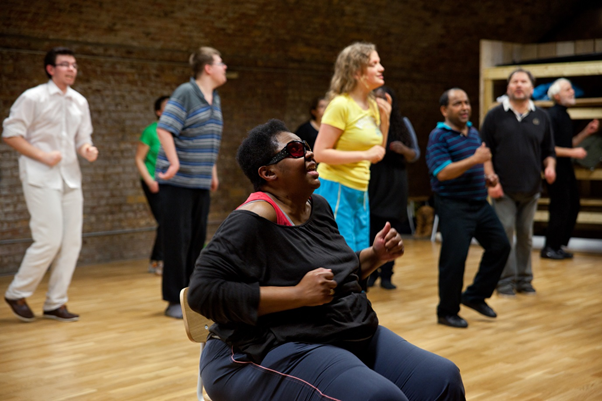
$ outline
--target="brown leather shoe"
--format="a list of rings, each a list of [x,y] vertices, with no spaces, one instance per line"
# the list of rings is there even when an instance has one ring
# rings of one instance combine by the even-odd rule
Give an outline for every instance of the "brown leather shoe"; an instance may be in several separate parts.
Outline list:
[[[35,317],[32,311],[26,302],[25,298],[22,298],[14,300],[10,300],[5,297],[5,300],[11,308],[14,315],[22,321],[27,322],[31,322],[35,320]]]
[[[48,318],[66,322],[70,322],[79,320],[79,315],[68,312],[66,305],[62,305],[62,306],[54,310],[50,311],[44,311],[43,314],[44,318]]]

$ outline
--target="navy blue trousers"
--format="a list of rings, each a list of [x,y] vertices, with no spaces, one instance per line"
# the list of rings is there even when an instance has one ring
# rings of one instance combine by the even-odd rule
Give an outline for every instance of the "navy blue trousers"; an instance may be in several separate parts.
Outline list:
[[[439,217],[442,240],[439,263],[439,294],[440,302],[437,308],[437,316],[454,315],[458,314],[462,297],[469,302],[482,301],[491,296],[496,287],[505,265],[511,248],[503,227],[491,205],[486,201],[472,201],[441,197],[435,195],[436,212]],[[485,250],[480,263],[479,268],[472,284],[462,293],[465,263],[473,236]]]
[[[453,362],[417,347],[380,325],[374,337],[354,352],[332,345],[297,343],[286,343],[270,351],[260,364],[253,363],[243,354],[235,352],[221,340],[210,338],[203,351],[200,366],[201,374],[205,388],[212,400],[217,401],[263,400],[268,401],[333,401],[342,400],[346,401],[465,400],[465,393],[459,370]]]

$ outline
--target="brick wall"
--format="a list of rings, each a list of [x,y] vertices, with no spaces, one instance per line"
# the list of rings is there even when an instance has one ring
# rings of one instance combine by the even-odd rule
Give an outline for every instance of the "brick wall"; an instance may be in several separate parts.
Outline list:
[[[153,219],[144,200],[133,159],[140,131],[154,119],[152,104],[157,96],[168,93],[189,78],[187,59],[190,52],[202,44],[218,48],[230,70],[239,75],[220,89],[225,124],[222,149],[219,158],[220,189],[212,196],[210,233],[224,217],[245,198],[251,188],[234,161],[235,152],[246,131],[272,117],[283,119],[292,131],[307,118],[308,101],[327,90],[335,57],[342,48],[356,40],[376,42],[384,66],[386,82],[400,94],[402,111],[415,125],[423,151],[428,134],[440,117],[436,103],[440,93],[451,85],[464,87],[476,106],[478,90],[479,38],[533,43],[552,29],[563,16],[574,12],[579,2],[526,0],[517,9],[497,0],[428,2],[422,1],[360,0],[314,2],[291,0],[202,1],[77,1],[5,0],[0,18],[0,117],[5,118],[13,101],[25,90],[46,80],[42,68],[43,54],[52,46],[65,45],[75,49],[80,69],[75,88],[89,100],[95,132],[93,138],[101,153],[96,163],[81,162],[84,178],[84,243],[79,264],[147,256],[153,239]],[[28,216],[18,178],[16,153],[0,143],[0,274],[15,271],[29,242]],[[410,166],[410,193],[417,196],[430,193],[424,160]]]

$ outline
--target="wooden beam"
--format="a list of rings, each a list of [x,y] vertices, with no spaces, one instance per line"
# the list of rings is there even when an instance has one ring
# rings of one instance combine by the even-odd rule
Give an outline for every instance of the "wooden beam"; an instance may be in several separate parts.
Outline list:
[[[584,224],[602,224],[602,213],[588,212],[580,212],[577,219],[577,223]],[[541,222],[548,222],[549,218],[549,211],[537,211],[535,215],[534,221]]]
[[[602,180],[602,168],[598,168],[593,170],[589,170],[582,168],[576,168],[575,171],[576,178],[579,180]]]
[[[598,75],[602,75],[602,61],[588,61],[584,62],[555,63],[551,64],[533,64],[496,67],[488,68],[484,70],[482,75],[484,79],[499,80],[506,80],[511,72],[520,67],[530,71],[536,78],[553,77],[589,76]]]
[[[602,118],[602,108],[569,108],[567,111],[573,120],[577,120]]]

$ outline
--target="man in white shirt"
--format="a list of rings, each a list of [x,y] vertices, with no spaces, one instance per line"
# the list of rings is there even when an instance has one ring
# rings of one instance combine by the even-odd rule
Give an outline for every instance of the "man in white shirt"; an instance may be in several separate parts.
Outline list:
[[[30,222],[33,244],[27,249],[19,270],[5,294],[5,300],[19,319],[26,322],[32,321],[36,318],[24,299],[32,295],[47,270],[51,266],[49,285],[42,316],[61,321],[77,321],[79,316],[68,311],[66,307],[68,289],[81,247],[82,239],[83,201],[81,186],[81,175],[77,154],[91,162],[97,159],[98,151],[91,141],[92,127],[88,103],[82,95],[70,88],[75,81],[78,70],[74,53],[68,48],[56,47],[45,55],[45,71],[50,80],[46,83],[25,91],[16,101],[11,108],[9,117],[4,120],[2,137],[7,144],[19,152],[19,169],[25,198],[31,218]]]

